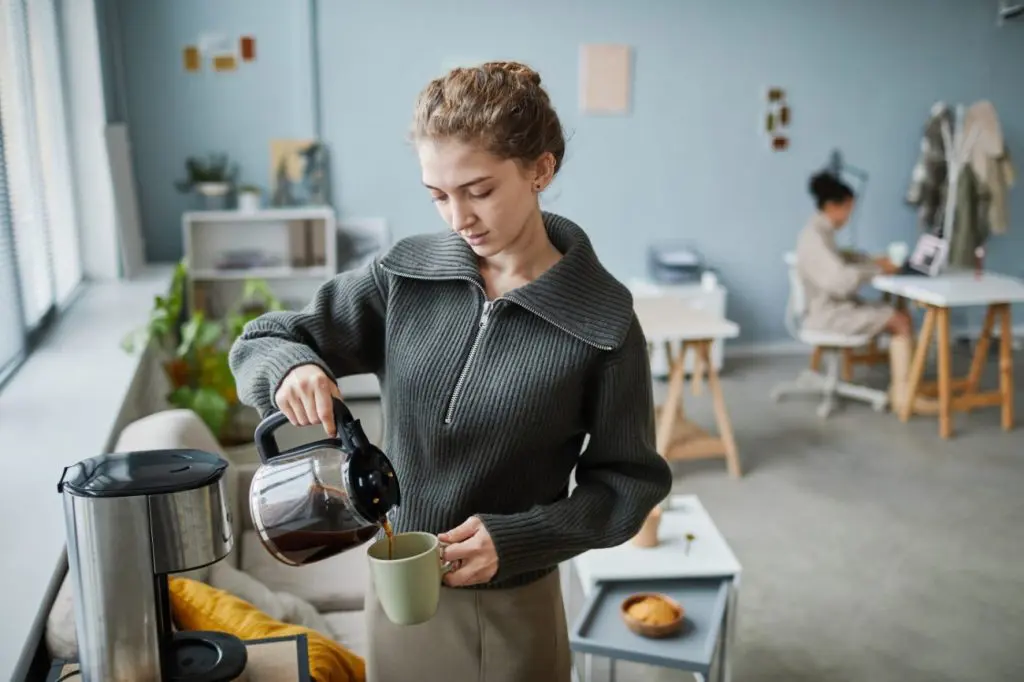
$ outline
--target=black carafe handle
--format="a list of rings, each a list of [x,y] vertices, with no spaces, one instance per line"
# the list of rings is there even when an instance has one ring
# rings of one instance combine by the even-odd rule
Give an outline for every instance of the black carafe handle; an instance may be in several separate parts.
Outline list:
[[[285,456],[301,451],[310,450],[308,444],[287,450],[281,451],[276,440],[275,431],[289,421],[287,416],[281,411],[277,411],[262,419],[255,430],[254,439],[257,451],[262,462],[266,463],[273,458]],[[363,444],[355,441],[363,440],[357,436],[361,434],[361,429],[346,405],[339,398],[333,397],[332,404],[337,436],[341,441],[343,446],[350,451]],[[353,439],[353,433],[358,434]]]

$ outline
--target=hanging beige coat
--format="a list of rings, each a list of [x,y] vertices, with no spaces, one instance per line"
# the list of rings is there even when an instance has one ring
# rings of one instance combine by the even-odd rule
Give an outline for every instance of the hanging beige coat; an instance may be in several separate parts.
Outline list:
[[[895,310],[889,305],[861,300],[857,295],[858,290],[881,271],[876,265],[863,257],[841,252],[835,244],[835,230],[825,214],[816,213],[799,235],[796,251],[798,273],[804,285],[807,310],[801,327],[811,330],[854,335],[865,334],[874,335],[884,330]]]
[[[994,106],[990,101],[983,100],[974,104],[966,111],[963,126],[964,139],[972,141],[968,153],[969,162],[977,181],[978,189],[984,199],[986,229],[995,234],[1005,234],[1009,226],[1009,191],[1015,183],[1015,172],[1004,137],[1000,121]]]

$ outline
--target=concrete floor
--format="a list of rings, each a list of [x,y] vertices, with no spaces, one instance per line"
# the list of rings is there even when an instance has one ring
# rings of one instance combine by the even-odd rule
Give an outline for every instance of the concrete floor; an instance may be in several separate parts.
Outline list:
[[[1024,360],[1018,353],[1016,377],[1019,430],[1002,432],[997,408],[954,417],[955,439],[939,439],[936,418],[917,417],[905,425],[892,414],[877,414],[865,405],[852,404],[823,422],[816,417],[812,399],[773,404],[767,397],[774,383],[793,377],[807,361],[779,357],[729,363],[723,383],[745,470],[741,481],[728,478],[722,461],[676,464],[676,491],[698,495],[744,567],[732,680],[766,682],[1024,681]],[[618,665],[618,682],[693,679],[687,675],[630,664]],[[687,396],[687,413],[703,424],[713,425],[708,398]],[[885,385],[885,369],[858,373],[870,383]],[[966,354],[957,355],[956,365],[966,366]]]

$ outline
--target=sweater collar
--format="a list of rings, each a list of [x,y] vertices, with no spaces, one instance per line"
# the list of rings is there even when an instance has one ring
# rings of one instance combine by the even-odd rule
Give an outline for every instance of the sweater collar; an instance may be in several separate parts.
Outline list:
[[[518,305],[565,332],[595,347],[610,350],[621,345],[630,327],[633,317],[633,299],[628,289],[614,278],[601,264],[586,233],[571,221],[561,216],[545,212],[543,217],[546,230],[553,244],[563,255],[557,263],[535,280],[504,295],[502,299]],[[397,275],[414,279],[437,280],[461,279],[471,281],[482,290],[484,286],[475,255],[463,239],[453,232],[419,235],[401,240],[381,259],[382,268]]]

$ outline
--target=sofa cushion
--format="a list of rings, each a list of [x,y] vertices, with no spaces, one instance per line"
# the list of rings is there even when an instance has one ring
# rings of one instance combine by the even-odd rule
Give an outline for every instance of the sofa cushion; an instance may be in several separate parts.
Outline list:
[[[334,639],[347,649],[362,657],[366,656],[367,637],[363,611],[336,611],[323,614]]]
[[[251,604],[272,618],[285,623],[298,625],[318,631],[327,636],[331,636],[330,627],[322,616],[311,604],[292,594],[281,591],[273,591],[256,579],[224,562],[213,565],[208,582],[212,587],[222,590]]]
[[[306,634],[310,677],[320,682],[360,682],[365,679],[365,663],[362,657],[349,650],[333,639],[314,630],[276,620],[247,602],[226,592],[197,581],[172,576],[168,582],[173,617],[183,630],[207,630],[232,634],[244,640],[293,636],[299,634]]]
[[[44,638],[47,650],[51,658],[68,660],[77,658],[78,652],[76,627],[74,609],[74,598],[73,587],[66,576],[60,587],[50,610],[46,621]]]
[[[273,590],[291,593],[309,602],[321,612],[334,611],[358,611],[363,609],[366,582],[369,576],[365,545],[356,547],[340,554],[310,565],[299,567],[290,566],[281,562],[265,549],[256,531],[244,531],[241,540],[241,562],[240,569]]]

